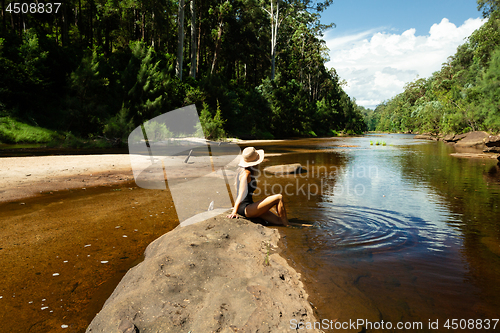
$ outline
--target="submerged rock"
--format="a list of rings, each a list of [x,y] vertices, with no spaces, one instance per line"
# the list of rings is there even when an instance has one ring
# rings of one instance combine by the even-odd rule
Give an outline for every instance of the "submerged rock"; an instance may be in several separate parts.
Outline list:
[[[500,147],[492,146],[494,147],[486,147],[483,151],[483,152],[492,153],[500,153]]]
[[[300,163],[296,163],[292,164],[277,165],[266,167],[264,170],[264,172],[276,175],[296,174],[301,173],[307,172],[307,170],[302,167]]]

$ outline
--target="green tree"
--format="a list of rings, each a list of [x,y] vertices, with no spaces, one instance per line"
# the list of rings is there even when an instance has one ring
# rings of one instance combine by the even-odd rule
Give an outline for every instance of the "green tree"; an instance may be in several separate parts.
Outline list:
[[[493,54],[489,67],[482,77],[478,85],[483,97],[481,105],[481,115],[484,120],[484,125],[485,129],[491,132],[500,132],[500,47]]]

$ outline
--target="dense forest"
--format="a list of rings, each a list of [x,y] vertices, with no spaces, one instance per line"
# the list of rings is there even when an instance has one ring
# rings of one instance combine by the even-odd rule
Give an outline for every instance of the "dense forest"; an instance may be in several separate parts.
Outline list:
[[[333,1],[316,2],[304,0],[68,0],[61,4],[44,2],[26,4],[2,1],[0,46],[0,142],[14,142],[26,140],[16,137],[12,128],[22,125],[29,129],[44,128],[43,135],[30,141],[45,140],[47,136],[63,138],[77,137],[87,139],[103,138],[112,143],[119,143],[137,126],[158,115],[195,102],[203,123],[220,128],[217,137],[226,135],[244,138],[278,138],[300,136],[332,136],[339,132],[360,133],[366,129],[363,117],[353,100],[344,91],[334,69],[329,70],[324,66],[328,60],[326,44],[321,38],[325,30],[333,27],[320,24],[320,13]]]
[[[469,36],[464,44],[458,47],[456,54],[449,57],[440,70],[428,78],[419,78],[412,82],[406,84],[403,92],[379,105],[375,110],[362,110],[368,129],[372,131],[443,134],[448,133],[461,133],[471,131],[482,130],[492,133],[500,133],[500,0],[478,0],[478,8],[488,20],[484,25]]]

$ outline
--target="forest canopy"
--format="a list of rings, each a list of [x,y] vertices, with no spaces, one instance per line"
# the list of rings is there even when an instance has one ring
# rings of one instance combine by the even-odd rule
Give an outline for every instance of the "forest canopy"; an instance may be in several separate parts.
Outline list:
[[[0,42],[0,118],[48,129],[67,136],[74,135],[85,138],[102,137],[116,143],[127,136],[133,128],[158,115],[194,103],[205,122],[221,127],[218,136],[234,136],[244,138],[280,138],[298,136],[331,136],[339,132],[362,133],[366,128],[362,115],[354,100],[345,93],[335,70],[325,68],[328,59],[325,41],[321,39],[324,31],[331,27],[320,23],[320,14],[332,1],[314,2],[307,0],[77,0],[66,1],[49,13],[45,3],[27,11],[2,0]],[[0,142],[17,141],[0,133]]]

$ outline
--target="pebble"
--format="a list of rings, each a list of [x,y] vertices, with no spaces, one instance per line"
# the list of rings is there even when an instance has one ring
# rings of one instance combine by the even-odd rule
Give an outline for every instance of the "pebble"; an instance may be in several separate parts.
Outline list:
[[[49,309],[48,308],[48,306],[44,306],[46,307],[42,307],[41,310]]]
[[[61,325],[61,328],[68,328],[68,325],[63,325],[65,324]]]
[[[108,261],[101,261],[102,264],[108,263]]]
[[[90,244],[88,244],[83,247],[88,247],[92,245]]]
[[[53,276],[59,276],[59,273],[53,273]]]
[[[128,237],[126,236],[128,235],[123,235],[124,238]]]

